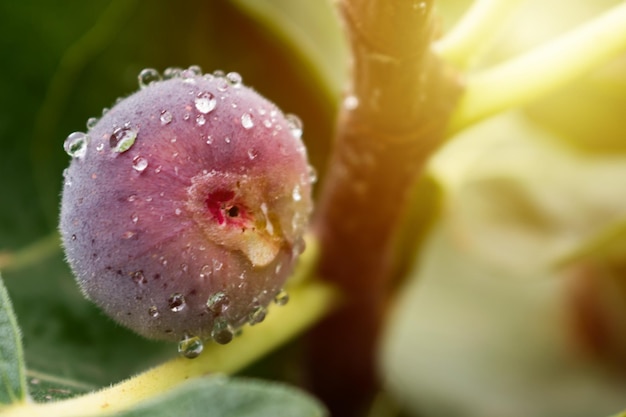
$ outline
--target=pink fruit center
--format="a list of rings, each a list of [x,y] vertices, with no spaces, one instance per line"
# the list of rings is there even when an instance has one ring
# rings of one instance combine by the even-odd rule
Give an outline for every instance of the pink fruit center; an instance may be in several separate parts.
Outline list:
[[[228,219],[241,218],[243,214],[241,207],[237,205],[232,201],[235,196],[235,192],[230,190],[221,189],[209,193],[205,201],[207,208],[213,217],[217,220],[218,224],[223,225]]]

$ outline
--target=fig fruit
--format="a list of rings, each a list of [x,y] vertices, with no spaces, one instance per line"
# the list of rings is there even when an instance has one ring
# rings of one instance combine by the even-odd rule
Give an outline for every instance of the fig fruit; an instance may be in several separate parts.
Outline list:
[[[303,246],[303,237],[311,210],[311,172],[301,138],[301,127],[296,117],[283,114],[274,104],[242,84],[238,73],[203,74],[194,67],[187,70],[167,69],[164,81],[155,70],[144,70],[140,76],[141,90],[119,101],[98,120],[90,119],[87,133],[75,132],[66,139],[65,148],[72,160],[65,172],[61,208],[60,229],[67,259],[84,294],[116,321],[148,338],[179,341],[187,346],[198,338],[227,343],[242,325],[261,321],[269,304],[280,292]],[[198,353],[197,343],[190,351]]]

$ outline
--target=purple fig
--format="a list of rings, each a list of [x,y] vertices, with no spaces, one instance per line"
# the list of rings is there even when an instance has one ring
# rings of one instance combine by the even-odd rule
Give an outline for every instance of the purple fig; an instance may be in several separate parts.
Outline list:
[[[238,74],[202,74],[196,69],[183,70],[166,70],[169,79],[161,81],[155,70],[144,70],[140,76],[141,90],[120,101],[96,122],[90,118],[88,133],[72,133],[65,142],[65,149],[72,157],[63,188],[60,228],[68,261],[84,294],[116,321],[149,338],[178,341],[198,337],[226,344],[241,325],[262,321],[268,305],[281,290],[303,246],[303,237],[312,205],[310,172],[297,118],[283,114],[276,106],[242,83]]]

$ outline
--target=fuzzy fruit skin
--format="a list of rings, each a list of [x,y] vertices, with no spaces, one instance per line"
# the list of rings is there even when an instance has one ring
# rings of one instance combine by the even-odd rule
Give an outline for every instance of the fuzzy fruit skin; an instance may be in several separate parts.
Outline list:
[[[74,158],[66,171],[62,199],[60,229],[68,261],[84,294],[115,320],[148,338],[177,341],[189,334],[209,338],[218,321],[235,329],[248,322],[257,310],[267,306],[282,287],[303,247],[303,235],[311,209],[311,187],[305,149],[298,134],[293,135],[289,121],[276,106],[245,86],[230,83],[224,78],[207,75],[172,79],[154,83],[122,100],[106,113],[90,131],[85,154]],[[116,140],[126,129],[137,136],[130,148],[122,152],[115,151]],[[203,98],[209,93],[216,101],[215,108],[209,111]],[[222,300],[212,309],[207,309],[207,301],[212,298]],[[181,307],[179,294],[185,299]]]

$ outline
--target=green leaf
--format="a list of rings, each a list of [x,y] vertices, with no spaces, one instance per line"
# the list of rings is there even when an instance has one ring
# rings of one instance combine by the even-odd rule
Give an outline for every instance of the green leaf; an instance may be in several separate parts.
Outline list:
[[[309,396],[296,389],[281,384],[237,378],[212,377],[195,380],[178,387],[163,395],[141,404],[131,410],[121,412],[115,415],[119,417],[165,417],[174,416],[197,417],[302,417],[320,417],[328,415],[321,404]]]
[[[0,404],[9,404],[24,401],[27,394],[24,367],[24,362],[19,330],[8,293],[0,276]]]
[[[58,401],[74,397],[81,394],[84,394],[95,389],[95,386],[82,383],[67,378],[63,378],[48,374],[31,370],[27,370],[29,396],[36,402],[41,403],[51,401]]]
[[[49,380],[45,389],[54,391],[42,393],[56,398],[56,390],[67,390],[68,383],[77,386],[101,387],[117,382],[156,364],[176,354],[176,345],[147,340],[114,323],[89,301],[82,296],[60,251],[29,267],[7,270],[4,274],[5,283],[11,294],[14,308],[20,322],[29,372],[57,377],[57,382]]]

